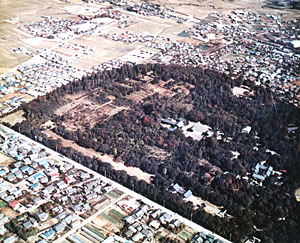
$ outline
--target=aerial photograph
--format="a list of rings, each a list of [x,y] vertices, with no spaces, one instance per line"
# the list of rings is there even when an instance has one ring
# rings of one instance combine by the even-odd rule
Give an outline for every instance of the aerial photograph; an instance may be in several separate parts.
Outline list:
[[[0,0],[0,242],[7,243],[102,243],[300,243],[300,0]]]

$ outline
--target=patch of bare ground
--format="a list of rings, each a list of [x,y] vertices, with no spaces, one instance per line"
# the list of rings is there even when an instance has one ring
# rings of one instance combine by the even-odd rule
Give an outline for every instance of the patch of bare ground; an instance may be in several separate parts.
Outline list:
[[[151,153],[151,156],[156,158],[160,160],[165,160],[169,155],[170,157],[171,153],[166,151],[166,150],[153,146],[150,146],[146,145],[146,147],[150,150],[149,153],[150,155]]]
[[[136,102],[140,101],[144,99],[150,95],[148,91],[147,93],[147,90],[142,90],[144,89],[137,91],[132,93],[132,94],[126,96],[125,98],[131,100],[135,101]],[[153,93],[152,91],[151,95]]]
[[[149,90],[153,90],[154,93],[159,93],[160,95],[167,96],[173,96],[177,93],[170,91],[170,90],[157,85],[149,84],[148,83],[148,88]]]
[[[17,123],[20,122],[20,123],[25,120],[26,120],[24,116],[22,115],[24,115],[24,111],[22,110],[18,110],[20,111],[17,111],[6,116],[0,119],[0,122],[4,122],[8,123],[12,126],[13,126]]]
[[[192,196],[183,200],[187,202],[192,202],[194,207],[198,207],[202,205],[203,204],[205,204],[204,210],[208,213],[211,214],[216,215],[220,212],[221,208],[213,204],[208,201],[202,199],[201,197]]]
[[[300,86],[300,79],[294,82],[294,84],[297,84],[295,85]]]
[[[77,94],[70,96],[66,96],[66,100],[70,100],[68,103],[58,108],[55,112],[55,114],[60,115],[65,115],[63,125],[67,127],[71,130],[75,130],[80,129],[86,125],[84,124],[89,124],[92,128],[100,119],[107,119],[117,113],[125,109],[129,108],[125,106],[116,106],[111,103],[116,99],[112,96],[107,96],[111,100],[103,104],[100,104],[96,102],[89,99],[89,94],[81,93],[82,94]]]
[[[97,152],[93,149],[88,149],[80,146],[75,143],[74,141],[65,139],[53,132],[49,130],[44,130],[43,133],[52,138],[56,139],[60,139],[64,147],[70,147],[75,150],[82,153],[83,154],[92,158],[95,157],[99,158],[101,161],[110,163],[115,170],[123,170],[127,172],[130,176],[136,176],[139,180],[144,180],[148,183],[150,183],[150,180],[152,175],[144,172],[140,169],[136,167],[128,167],[123,164],[125,163],[120,162],[116,162],[113,160],[113,156],[105,154],[103,156],[101,153]]]
[[[133,92],[132,94],[126,96],[127,99],[132,100],[136,102],[140,102],[141,101],[149,96],[153,95],[155,93],[159,93],[160,95],[167,96],[173,96],[177,93],[170,91],[170,90],[163,87],[162,86],[167,83],[162,81],[161,81],[157,84],[152,84],[149,82],[153,80],[154,79],[148,76],[145,76],[144,79],[147,83],[144,84],[141,88],[141,90]],[[135,82],[137,81],[131,80],[128,81],[132,83]]]
[[[300,200],[300,188],[298,188],[295,193],[296,199],[299,203]]]
[[[15,218],[19,215],[16,211],[12,209],[7,206],[6,206],[1,209],[1,210],[4,215],[10,218],[10,219]]]
[[[2,168],[7,167],[10,163],[14,161],[14,159],[13,159],[10,157],[9,157],[2,153],[0,153],[0,166],[1,164]]]

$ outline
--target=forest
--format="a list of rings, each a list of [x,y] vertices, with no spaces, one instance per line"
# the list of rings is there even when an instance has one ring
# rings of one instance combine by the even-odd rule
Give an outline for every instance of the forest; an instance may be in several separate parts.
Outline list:
[[[188,218],[192,218],[197,223],[235,242],[239,242],[249,236],[256,236],[264,242],[300,242],[300,207],[294,194],[296,189],[300,186],[300,129],[289,133],[289,126],[300,126],[300,110],[291,104],[282,102],[276,95],[266,88],[240,78],[234,80],[225,74],[197,67],[185,67],[177,65],[145,64],[132,66],[125,65],[121,68],[95,73],[65,85],[46,95],[21,106],[25,113],[26,120],[13,126],[14,130],[32,138],[76,161],[108,177]],[[93,124],[83,121],[78,129],[70,129],[68,123],[74,124],[74,116],[71,110],[59,115],[56,110],[70,102],[67,98],[76,94],[85,94],[88,99],[101,106],[107,102],[116,107],[124,107],[116,113],[97,117]],[[60,139],[53,139],[45,134],[43,124],[50,120],[54,125],[50,130],[65,139],[72,140],[82,147],[93,149],[98,152],[111,155],[118,161],[122,161],[127,166],[133,166],[154,175],[149,183],[129,175],[124,171],[116,171],[108,162],[89,157],[69,147],[63,146]],[[171,131],[161,125],[161,119],[175,119],[183,118],[188,122],[200,122],[212,128],[213,136],[205,135],[200,141],[184,135],[181,129]],[[201,205],[194,205],[190,202],[184,202],[181,195],[172,193],[169,189],[174,182],[179,184],[201,198],[226,209],[231,218],[208,214]],[[260,185],[250,183],[254,166],[263,161],[277,171],[283,171],[282,176],[271,175]],[[234,96],[232,88],[246,86],[253,94],[246,93],[241,96]],[[141,99],[131,98],[143,91],[148,94]],[[246,125],[251,127],[250,133],[241,132]],[[232,151],[238,151],[239,156],[233,159]],[[161,156],[153,151],[165,151]]]

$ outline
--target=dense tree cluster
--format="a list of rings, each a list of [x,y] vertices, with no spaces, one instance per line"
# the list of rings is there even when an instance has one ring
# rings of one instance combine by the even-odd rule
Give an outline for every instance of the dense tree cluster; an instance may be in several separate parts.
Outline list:
[[[300,184],[299,150],[300,128],[292,133],[287,132],[289,124],[300,125],[300,111],[292,105],[283,103],[270,91],[249,81],[242,83],[250,88],[254,95],[238,97],[233,95],[232,88],[241,85],[241,79],[234,80],[223,74],[197,67],[185,67],[174,65],[142,64],[134,66],[125,65],[121,68],[94,74],[61,87],[47,95],[22,106],[28,119],[15,125],[14,129],[39,140],[49,147],[53,148],[82,164],[121,183],[187,217],[193,214],[193,220],[210,229],[237,242],[248,235],[254,235],[266,242],[278,241],[285,242],[299,242],[300,210],[299,205],[294,195],[295,190]],[[56,115],[54,111],[66,102],[64,98],[66,94],[74,94],[80,92],[91,93],[89,97],[103,104],[109,95],[116,97],[113,104],[129,106],[128,108],[106,119],[101,119],[92,127],[87,124],[84,128],[73,131],[63,126],[64,117]],[[117,159],[123,160],[125,165],[138,167],[144,171],[155,175],[150,184],[127,175],[124,171],[114,171],[110,165],[95,158],[90,158],[72,149],[60,146],[61,141],[51,139],[42,133],[41,124],[50,119],[57,125],[51,130],[65,139],[71,139],[81,146],[112,155]],[[178,195],[171,193],[168,189],[172,183],[178,183],[204,199],[227,209],[232,219],[208,215],[200,204],[196,211],[191,203],[184,203]],[[180,128],[172,132],[160,125],[162,117],[177,119],[181,117],[191,122],[201,122],[212,127],[213,135],[198,141],[184,135]],[[249,175],[256,164],[264,160],[277,171],[287,170],[280,180],[274,175],[265,180],[262,187],[249,184],[247,180],[241,178]],[[152,86],[164,81],[163,87],[176,93],[172,96],[164,96],[158,93],[150,95],[139,103],[127,98],[129,94],[141,90],[146,81],[145,77],[151,80]],[[240,132],[247,125],[252,127],[250,134]],[[234,160],[231,151],[237,151],[241,154]],[[163,151],[163,157],[153,151]],[[267,152],[267,149],[278,152],[276,154]],[[224,134],[221,139],[217,136],[220,132]]]

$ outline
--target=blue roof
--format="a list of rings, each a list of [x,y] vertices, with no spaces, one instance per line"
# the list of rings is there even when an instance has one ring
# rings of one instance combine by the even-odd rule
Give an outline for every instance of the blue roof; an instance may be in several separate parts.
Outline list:
[[[2,181],[4,182],[0,183],[0,187],[2,188],[7,186],[8,183],[6,181]]]
[[[19,160],[23,159],[23,155],[18,155],[15,157]]]
[[[11,171],[11,173],[16,173],[14,172],[18,171],[18,168],[13,168]]]
[[[42,177],[43,175],[43,174],[39,172],[34,175],[32,176],[36,179]]]
[[[47,158],[43,158],[45,159],[41,159],[40,161],[37,162],[41,165],[44,164],[47,160]]]
[[[50,229],[44,233],[42,234],[47,238],[48,238],[52,236],[53,234],[54,236],[54,232],[55,233],[53,229],[52,228]]]
[[[29,167],[27,171],[29,173],[33,172],[35,170],[31,167]]]
[[[34,189],[38,187],[38,183],[33,183],[35,184],[31,185],[31,188]]]
[[[6,171],[4,169],[0,171],[0,176],[6,175]]]
[[[26,171],[30,168],[28,167],[30,166],[26,165],[24,166],[20,169],[23,173],[23,171]]]
[[[20,161],[15,163],[14,164],[15,167],[19,167],[22,163]]]
[[[47,162],[43,163],[43,167],[47,168],[48,166],[49,168],[49,164],[50,163]]]

